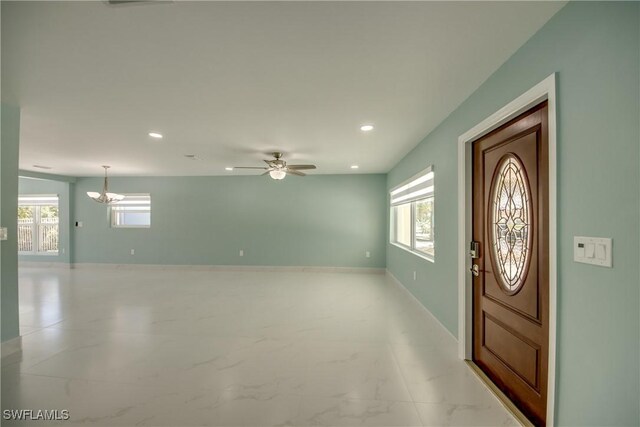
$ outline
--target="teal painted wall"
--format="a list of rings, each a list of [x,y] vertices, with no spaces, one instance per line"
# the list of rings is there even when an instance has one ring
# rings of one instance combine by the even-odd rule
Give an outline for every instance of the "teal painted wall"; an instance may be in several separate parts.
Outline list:
[[[59,248],[58,255],[19,255],[19,261],[36,262],[51,262],[70,263],[70,216],[71,212],[70,199],[70,188],[73,184],[67,182],[24,177],[19,177],[19,195],[31,195],[56,194],[59,198],[59,214],[60,218],[59,227]]]
[[[387,266],[452,333],[457,334],[457,201],[457,137],[554,72],[558,72],[558,222],[559,231],[557,407],[556,420],[558,425],[640,425],[640,352],[638,338],[640,334],[639,209],[640,180],[638,163],[640,142],[640,12],[638,3],[571,2],[559,12],[453,113],[429,135],[388,174],[388,189],[430,164],[434,164],[436,172],[436,262],[432,264],[390,245],[387,249]],[[613,237],[614,268],[608,269],[573,262],[572,241],[574,235]],[[418,282],[410,276],[415,269],[418,273]]]
[[[8,240],[1,242],[0,280],[1,314],[1,342],[17,337],[19,333],[18,304],[17,212],[18,183],[19,139],[20,115],[19,108],[2,103],[0,110],[1,119],[0,138],[0,224],[8,229]]]
[[[75,187],[75,221],[82,221],[84,226],[73,231],[74,263],[131,263],[154,264],[312,266],[367,267],[385,268],[385,233],[386,175],[319,175],[302,178],[290,177],[278,182],[264,176],[115,178],[110,179],[110,191],[125,193],[151,193],[152,225],[150,229],[114,229],[109,227],[107,207],[90,200],[85,193],[102,189],[102,180],[98,178],[78,178]],[[367,250],[371,252],[371,258],[364,257]],[[240,249],[244,250],[244,258],[238,255]],[[130,255],[130,249],[135,249],[135,255]]]

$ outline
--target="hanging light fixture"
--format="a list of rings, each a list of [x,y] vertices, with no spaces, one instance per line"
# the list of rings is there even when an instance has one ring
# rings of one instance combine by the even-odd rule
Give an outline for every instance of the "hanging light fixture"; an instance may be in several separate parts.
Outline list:
[[[275,180],[281,180],[285,178],[286,174],[286,173],[284,170],[280,169],[274,169],[276,170],[271,170],[269,173],[270,177]]]
[[[107,204],[118,202],[124,199],[124,195],[113,193],[108,192],[108,185],[107,170],[111,167],[106,165],[101,166],[105,169],[104,185],[103,188],[102,193],[94,192],[87,192],[87,195],[92,199],[97,202]]]

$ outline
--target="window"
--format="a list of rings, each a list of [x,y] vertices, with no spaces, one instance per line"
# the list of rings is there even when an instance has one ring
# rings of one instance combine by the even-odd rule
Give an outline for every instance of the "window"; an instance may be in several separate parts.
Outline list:
[[[18,250],[21,254],[54,255],[58,255],[59,235],[59,218],[58,195],[52,195],[34,196],[19,196],[18,215]]]
[[[511,294],[517,292],[524,282],[532,248],[531,222],[531,196],[524,167],[518,158],[511,153],[502,158],[498,168],[499,172],[492,183],[491,202],[492,209],[491,224],[489,231],[489,238],[490,244],[493,249],[494,270],[499,281],[506,291]]]
[[[403,204],[394,207],[394,211],[396,220],[396,232],[395,234],[397,243],[407,246],[411,246],[411,219],[412,215],[411,210],[411,204]]]
[[[434,221],[434,172],[432,166],[395,188],[390,193],[391,224],[390,237],[391,243],[433,261],[435,256]]]
[[[149,228],[151,223],[151,202],[149,194],[126,194],[123,200],[117,203],[110,205],[110,209],[111,227],[116,228]]]

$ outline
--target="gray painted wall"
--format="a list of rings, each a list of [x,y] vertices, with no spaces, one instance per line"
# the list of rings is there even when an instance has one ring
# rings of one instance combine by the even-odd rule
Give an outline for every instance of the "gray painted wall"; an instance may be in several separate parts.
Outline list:
[[[436,263],[429,263],[392,245],[387,245],[387,265],[391,272],[408,287],[421,302],[433,312],[452,333],[457,334],[457,137],[554,72],[558,72],[558,222],[559,265],[558,286],[558,353],[556,421],[558,425],[640,425],[640,351],[638,338],[640,334],[639,210],[640,196],[639,158],[640,74],[640,5],[635,2],[571,2],[556,15],[471,96],[388,174],[388,189],[433,163],[436,171]],[[614,268],[608,269],[573,262],[572,245],[574,235],[613,237]],[[412,271],[417,271],[418,280],[413,282]]]
[[[1,107],[0,150],[0,195],[2,201],[0,207],[0,224],[8,229],[8,240],[1,242],[0,294],[1,300],[1,341],[5,341],[19,336],[18,311],[18,283],[17,228],[18,173],[20,109],[3,103]]]
[[[82,221],[84,226],[73,231],[74,263],[131,263],[154,264],[314,266],[365,267],[385,268],[386,175],[328,175],[289,177],[279,182],[263,176],[116,178],[110,179],[110,191],[124,193],[151,193],[152,224],[150,229],[117,229],[109,227],[108,208],[89,199],[86,191],[100,191],[103,181],[98,178],[79,178],[75,185],[75,221]],[[371,252],[371,258],[364,257],[366,250]],[[135,249],[135,255],[130,255],[130,249]],[[238,256],[242,248],[244,257]]]

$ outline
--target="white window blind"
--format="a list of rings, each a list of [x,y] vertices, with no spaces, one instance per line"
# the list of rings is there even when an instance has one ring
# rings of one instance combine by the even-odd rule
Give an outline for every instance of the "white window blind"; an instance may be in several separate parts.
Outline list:
[[[149,194],[126,194],[123,200],[110,205],[111,213],[111,226],[117,228],[146,228],[150,227],[151,219],[151,199]]]
[[[434,176],[433,167],[431,166],[419,174],[410,179],[409,182],[404,183],[390,191],[391,200],[390,201],[392,206],[408,203],[418,200],[433,196],[434,190]]]
[[[20,206],[58,206],[59,199],[57,195],[20,195],[18,201]]]

